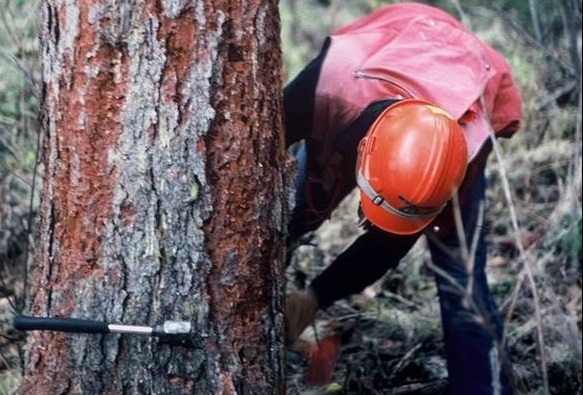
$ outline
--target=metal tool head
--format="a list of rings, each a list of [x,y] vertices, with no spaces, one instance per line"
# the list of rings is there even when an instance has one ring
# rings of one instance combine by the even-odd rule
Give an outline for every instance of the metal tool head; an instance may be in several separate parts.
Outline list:
[[[183,335],[191,333],[192,329],[192,325],[191,322],[183,321],[165,321],[162,325],[162,330],[164,334],[169,335]]]

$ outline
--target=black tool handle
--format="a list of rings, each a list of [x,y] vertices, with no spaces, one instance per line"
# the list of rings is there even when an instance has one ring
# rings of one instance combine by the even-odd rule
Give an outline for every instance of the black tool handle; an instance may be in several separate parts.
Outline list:
[[[34,317],[18,315],[13,318],[13,325],[15,329],[23,331],[37,330],[54,331],[80,333],[97,333],[101,334],[110,333],[106,322],[82,319],[64,318],[56,318]]]

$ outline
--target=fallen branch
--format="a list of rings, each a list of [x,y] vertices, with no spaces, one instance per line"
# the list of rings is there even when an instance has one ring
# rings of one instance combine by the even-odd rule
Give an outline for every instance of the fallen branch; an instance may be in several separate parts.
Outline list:
[[[498,143],[492,130],[490,136],[490,138],[496,158],[499,163],[499,172],[502,183],[502,187],[504,192],[508,207],[517,247],[523,262],[523,266],[513,293],[513,298],[505,321],[507,323],[511,315],[525,276],[528,279],[532,294],[534,303],[537,332],[537,339],[541,361],[541,365],[544,393],[549,394],[549,387],[546,355],[542,324],[541,310],[539,297],[531,267],[530,262],[520,236],[520,227],[518,221],[514,204],[511,195],[509,183],[505,167]]]

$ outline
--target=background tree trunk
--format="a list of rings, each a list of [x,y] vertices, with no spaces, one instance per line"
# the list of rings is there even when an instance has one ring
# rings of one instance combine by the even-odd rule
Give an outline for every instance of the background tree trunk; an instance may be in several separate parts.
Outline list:
[[[195,349],[165,345],[145,337],[80,335],[39,332],[29,336],[23,394],[271,394],[284,392],[284,360],[282,335],[283,250],[287,211],[285,180],[281,170],[285,164],[280,113],[281,61],[277,1],[261,0],[242,2],[178,0],[49,0],[43,3],[43,125],[46,135],[44,151],[45,176],[31,313],[35,315],[77,317],[144,325],[172,319],[195,322]]]

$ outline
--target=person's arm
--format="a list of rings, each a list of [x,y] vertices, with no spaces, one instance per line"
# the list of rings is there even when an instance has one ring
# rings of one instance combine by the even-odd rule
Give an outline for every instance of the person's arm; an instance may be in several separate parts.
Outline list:
[[[330,40],[328,38],[324,43],[321,51],[318,56],[309,63],[284,89],[284,111],[285,133],[285,141],[286,147],[309,136],[312,130],[313,115],[315,100],[315,92],[323,62],[330,44]]]
[[[337,257],[333,263],[314,279],[310,286],[317,298],[319,307],[323,309],[328,307],[334,302],[338,300],[360,292],[365,288],[381,278],[390,268],[394,268],[407,253],[417,240],[420,234],[405,236],[392,235],[376,228],[372,228],[356,240],[342,253]]]

